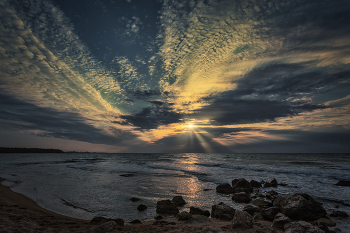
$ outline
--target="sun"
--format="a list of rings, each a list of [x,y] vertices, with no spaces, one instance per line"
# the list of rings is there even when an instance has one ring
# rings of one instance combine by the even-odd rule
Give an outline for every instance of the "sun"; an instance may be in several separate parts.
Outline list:
[[[188,125],[189,128],[193,128],[193,125],[191,124]]]

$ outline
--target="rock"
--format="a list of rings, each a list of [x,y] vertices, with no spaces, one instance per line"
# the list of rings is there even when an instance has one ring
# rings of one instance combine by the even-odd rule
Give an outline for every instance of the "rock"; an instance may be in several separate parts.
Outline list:
[[[211,191],[213,189],[205,189],[202,191]]]
[[[323,217],[327,214],[325,210],[320,203],[314,200],[310,195],[303,193],[297,193],[284,196],[279,196],[274,200],[273,205],[274,207],[278,207],[281,212],[288,217],[300,220],[309,220],[311,221],[319,219]]]
[[[293,222],[286,224],[284,228],[285,232],[286,233],[325,233],[324,231],[317,227],[307,222],[303,221],[299,221],[297,222]]]
[[[223,183],[225,184],[221,184],[216,187],[216,192],[224,194],[229,194],[233,193],[234,190],[233,189],[229,183]]]
[[[262,223],[254,223],[254,226],[256,226],[255,233],[276,233],[276,230]]]
[[[132,177],[136,175],[132,174],[121,174],[118,176],[127,177]]]
[[[233,191],[234,189],[233,193],[238,193],[243,192],[249,194],[251,193],[245,188],[234,188]]]
[[[221,218],[221,217],[225,218],[228,217],[224,214],[230,215],[231,220],[232,220],[235,213],[235,209],[223,203],[219,203],[218,205],[213,205],[212,207],[211,216],[215,218]],[[221,216],[224,215],[226,216]]]
[[[177,207],[169,200],[162,200],[157,202],[156,212],[160,214],[166,214],[175,215],[179,213],[179,211]]]
[[[140,199],[136,197],[132,197],[130,200],[133,202],[141,201],[140,200]]]
[[[153,218],[156,220],[160,220],[163,219],[163,216],[159,215],[157,215]]]
[[[184,211],[180,213],[176,216],[177,219],[181,221],[182,220],[187,220],[192,218],[192,215],[188,212]]]
[[[173,204],[177,206],[182,206],[186,204],[186,203],[183,198],[182,196],[175,196],[172,200]]]
[[[203,229],[203,233],[224,233],[219,229],[217,229],[210,226],[205,226]]]
[[[282,229],[284,229],[284,225],[291,222],[291,219],[284,215],[285,214],[279,213],[277,214],[276,214],[272,224],[272,227],[280,229],[284,230]]]
[[[273,196],[277,196],[278,194],[276,191],[272,190],[266,193],[270,194],[269,195]]]
[[[263,217],[268,220],[274,220],[275,216],[279,213],[279,208],[275,207],[269,207],[271,208],[262,209],[261,212],[260,212]]]
[[[278,183],[276,179],[274,177],[270,182],[266,182],[264,183],[264,187],[277,187]]]
[[[140,211],[143,211],[147,209],[147,206],[143,204],[141,204],[136,208]]]
[[[337,217],[344,218],[348,217],[348,214],[346,212],[342,211],[335,210],[331,210],[330,215],[332,217]]]
[[[105,233],[110,232],[114,230],[117,224],[115,224],[117,223],[113,221],[110,221],[106,222],[96,227],[90,228],[86,231],[84,232],[87,233]]]
[[[190,214],[195,215],[203,215],[208,217],[210,216],[210,212],[207,210],[203,210],[199,208],[194,207],[190,207]]]
[[[335,227],[336,225],[337,224],[333,221],[327,218],[323,218],[319,219],[311,223],[313,224],[316,225],[314,224],[318,225],[318,223],[322,223],[329,227]]]
[[[257,181],[253,180],[251,180],[250,183],[253,188],[256,187],[254,188],[258,188],[262,187],[261,183]]]
[[[272,205],[272,201],[262,197],[257,198],[253,199],[250,202],[250,203],[255,205],[261,208],[265,208],[272,207],[273,203]]]
[[[247,189],[249,193],[253,192],[253,188],[251,184],[246,180],[243,178],[239,178],[241,179],[234,179],[232,182],[232,187],[235,188],[242,188]]]
[[[251,200],[250,195],[244,192],[239,192],[241,193],[237,193],[233,194],[232,199],[233,200],[236,202],[243,203],[249,203]]]
[[[311,224],[319,228],[325,232],[325,233],[329,233],[329,229],[327,225],[323,222],[316,221]]]
[[[192,218],[188,220],[187,219],[187,223],[205,223],[210,222],[209,218],[203,215],[192,215]]]
[[[337,184],[334,185],[341,186],[350,186],[350,180],[340,180],[340,182],[339,180]]]
[[[249,229],[253,227],[253,219],[251,215],[244,211],[236,210],[232,221],[233,225],[233,228],[240,228]]]
[[[142,222],[140,220],[136,219],[130,222],[132,224],[142,224]]]
[[[243,209],[243,211],[245,211],[249,213],[250,215],[254,216],[255,213],[259,213],[260,212],[260,208],[254,205],[250,204],[248,205],[246,205]]]
[[[112,220],[115,221],[117,225],[122,226],[124,226],[124,220],[119,218],[117,219]]]

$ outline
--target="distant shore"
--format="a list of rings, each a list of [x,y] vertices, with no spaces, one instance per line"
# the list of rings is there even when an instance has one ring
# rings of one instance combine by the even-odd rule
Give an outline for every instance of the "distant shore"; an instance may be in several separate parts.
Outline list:
[[[4,147],[0,147],[0,153],[65,153],[61,150],[59,149],[52,149],[34,148],[20,148]]]

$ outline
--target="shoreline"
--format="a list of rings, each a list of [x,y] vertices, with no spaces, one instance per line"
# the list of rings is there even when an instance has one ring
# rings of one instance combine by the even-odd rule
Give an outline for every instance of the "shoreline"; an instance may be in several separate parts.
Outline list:
[[[0,228],[2,232],[53,232],[57,233],[80,232],[96,232],[92,230],[104,222],[97,223],[86,220],[69,217],[51,211],[39,206],[36,202],[22,194],[14,192],[7,186],[1,184],[6,179],[0,178]],[[255,227],[248,229],[236,229],[233,231],[231,222],[208,217],[198,216],[188,221],[181,221],[173,217],[164,217],[161,221],[151,220],[142,222],[142,224],[118,225],[110,232],[123,232],[127,233],[136,232],[158,233],[163,232],[174,232],[183,233],[187,232],[200,233],[207,232],[203,230],[207,228],[222,230],[217,232],[255,233]]]

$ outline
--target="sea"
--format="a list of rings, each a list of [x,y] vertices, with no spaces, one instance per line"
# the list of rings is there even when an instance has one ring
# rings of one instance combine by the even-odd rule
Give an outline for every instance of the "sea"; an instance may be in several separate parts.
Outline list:
[[[273,188],[259,188],[262,193],[274,190],[282,195],[294,193],[307,193],[322,203],[327,212],[333,209],[344,211],[350,215],[350,187],[335,186],[339,180],[350,180],[350,154],[265,154],[189,153],[167,154],[140,154],[72,153],[39,153],[14,153],[10,154],[0,154],[0,177],[7,179],[2,184],[10,187],[13,191],[23,194],[37,202],[40,206],[60,214],[81,219],[91,219],[98,216],[110,218],[123,218],[126,222],[136,219],[145,221],[155,218],[157,201],[171,198],[181,195],[187,203],[181,210],[188,211],[190,206],[198,207],[210,211],[213,205],[223,202],[237,209],[241,209],[246,205],[233,202],[231,196],[216,193],[215,187],[221,183],[231,183],[234,178],[245,178],[246,180],[269,181],[274,178],[280,183],[286,184]],[[350,232],[350,217],[344,220],[336,220],[337,226],[345,232]],[[148,208],[144,211],[138,211],[137,206],[144,203]],[[131,197],[136,197],[141,200],[133,203]]]

